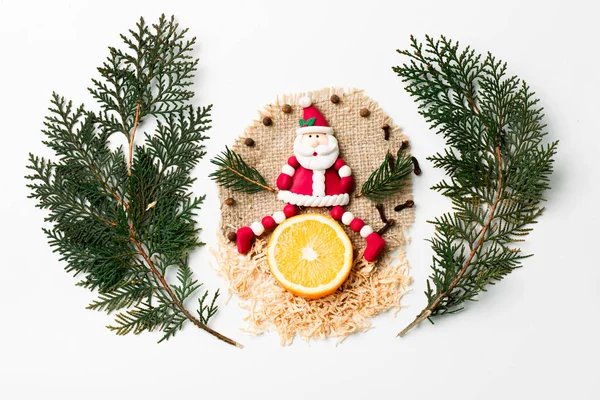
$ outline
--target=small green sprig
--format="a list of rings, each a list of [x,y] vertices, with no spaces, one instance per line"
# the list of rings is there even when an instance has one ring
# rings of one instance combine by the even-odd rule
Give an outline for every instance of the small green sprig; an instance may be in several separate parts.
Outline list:
[[[399,192],[405,185],[407,176],[412,172],[413,168],[411,157],[399,150],[395,162],[389,151],[386,155],[382,163],[369,177],[364,183],[359,194],[355,197],[360,197],[364,196],[370,200],[378,202],[386,198]]]
[[[478,294],[522,265],[522,260],[528,256],[522,254],[517,246],[531,230],[530,225],[536,223],[544,209],[541,205],[544,191],[548,189],[557,142],[546,144],[542,142],[546,135],[542,109],[527,84],[516,77],[507,75],[507,65],[488,53],[484,58],[469,47],[460,50],[459,45],[443,37],[437,41],[428,36],[423,45],[411,36],[411,49],[397,52],[409,58],[409,63],[392,68],[406,84],[406,89],[419,103],[419,111],[436,131],[443,135],[449,148],[429,158],[436,168],[442,168],[449,178],[432,187],[452,200],[453,212],[444,214],[433,221],[436,231],[431,241],[433,252],[433,271],[427,283],[427,305],[412,323],[398,335],[402,336],[425,319],[462,310],[465,302],[476,300]]]
[[[238,153],[226,147],[227,149],[210,161],[217,166],[217,170],[209,175],[217,184],[226,188],[251,194],[266,190],[276,193],[275,189],[270,187],[257,169],[248,165]]]

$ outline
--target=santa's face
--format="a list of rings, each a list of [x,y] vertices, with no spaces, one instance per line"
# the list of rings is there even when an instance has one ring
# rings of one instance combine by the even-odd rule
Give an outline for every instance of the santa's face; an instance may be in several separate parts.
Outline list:
[[[294,154],[302,167],[312,170],[325,170],[333,166],[338,157],[339,153],[338,140],[332,135],[328,135],[324,133],[306,133],[296,137],[294,144]]]
[[[327,134],[321,133],[308,133],[301,135],[301,144],[304,146],[309,146],[315,148],[321,145],[325,146],[329,144],[329,138]]]

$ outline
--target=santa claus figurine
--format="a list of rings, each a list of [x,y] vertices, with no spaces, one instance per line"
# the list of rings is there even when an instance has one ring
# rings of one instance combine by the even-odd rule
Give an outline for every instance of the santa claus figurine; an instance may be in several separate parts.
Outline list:
[[[319,111],[308,97],[302,97],[300,103],[304,112],[304,118],[300,120],[300,126],[296,131],[296,137],[294,143],[294,155],[288,159],[277,180],[278,198],[288,203],[283,210],[245,227],[238,229],[236,237],[238,252],[244,254],[250,251],[254,238],[275,227],[286,219],[298,214],[298,206],[313,207],[332,207],[330,214],[332,218],[346,225],[366,239],[367,244],[363,257],[370,262],[375,261],[385,246],[385,240],[369,226],[349,212],[344,211],[343,206],[348,204],[354,185],[351,169],[339,155],[338,141],[333,134],[333,130]]]

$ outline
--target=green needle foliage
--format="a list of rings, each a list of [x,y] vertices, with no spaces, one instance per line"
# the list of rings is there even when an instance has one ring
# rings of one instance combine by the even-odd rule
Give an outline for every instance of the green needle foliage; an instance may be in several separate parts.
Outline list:
[[[419,103],[419,110],[432,127],[446,138],[448,149],[429,158],[437,168],[442,168],[448,175],[448,179],[432,187],[452,200],[453,211],[435,219],[436,234],[431,240],[434,253],[432,274],[427,284],[428,305],[420,314],[400,335],[404,334],[425,319],[461,310],[467,300],[476,300],[477,294],[522,265],[523,256],[518,246],[542,213],[543,192],[548,188],[557,143],[543,144],[546,126],[542,123],[543,111],[527,84],[514,76],[508,76],[506,64],[489,54],[483,57],[468,47],[460,51],[459,45],[443,37],[439,41],[426,36],[425,45],[411,37],[411,49],[397,52],[409,58],[410,62],[393,69],[407,85],[406,89]]]
[[[187,321],[232,345],[238,344],[206,326],[217,310],[218,291],[211,297],[206,291],[200,298],[196,316],[184,305],[202,285],[194,278],[188,263],[188,253],[201,245],[194,218],[205,197],[193,197],[191,187],[195,179],[190,177],[191,170],[205,154],[203,142],[210,127],[211,106],[194,108],[188,101],[195,95],[190,89],[198,61],[191,55],[195,39],[185,39],[187,29],[180,29],[173,19],[162,16],[156,25],[148,26],[142,18],[133,30],[122,36],[124,50],[111,47],[108,59],[98,70],[101,78],[94,80],[90,92],[100,105],[98,113],[82,106],[77,107],[57,94],[53,94],[43,133],[47,138],[44,142],[57,156],[52,160],[30,154],[28,185],[38,207],[48,211],[46,234],[52,247],[66,264],[66,271],[82,277],[79,286],[98,291],[98,297],[87,308],[116,314],[115,323],[108,327],[120,335],[156,330],[162,332],[161,342],[176,334]],[[144,145],[134,145],[136,130],[148,117],[154,117],[156,128],[153,134],[145,134]],[[124,134],[129,146],[111,149],[110,140],[114,134]],[[167,282],[166,276],[171,269],[175,271],[173,283]]]
[[[373,201],[380,201],[389,196],[396,194],[404,187],[406,177],[412,172],[413,168],[411,157],[405,154],[399,150],[395,162],[388,151],[383,162],[369,177],[363,185],[360,192],[356,197],[365,197]]]
[[[251,194],[266,190],[273,192],[276,190],[268,186],[265,180],[257,169],[248,165],[240,155],[226,147],[226,150],[210,161],[219,168],[209,175],[218,185],[231,189],[235,191],[239,191]]]

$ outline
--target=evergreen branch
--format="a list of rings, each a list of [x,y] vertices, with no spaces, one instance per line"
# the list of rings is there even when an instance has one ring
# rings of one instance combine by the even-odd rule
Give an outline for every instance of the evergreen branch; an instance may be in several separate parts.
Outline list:
[[[209,175],[214,180],[221,186],[234,190],[252,194],[265,190],[275,193],[276,189],[269,187],[265,180],[256,168],[249,166],[240,155],[226,147],[226,150],[212,160],[211,163],[217,166],[217,170]]]
[[[424,46],[411,37],[411,49],[397,52],[409,58],[409,63],[392,68],[407,85],[406,89],[419,103],[419,111],[432,126],[444,136],[450,149],[429,158],[437,168],[443,168],[450,178],[432,187],[451,199],[454,212],[435,219],[436,234],[430,241],[434,252],[432,273],[427,283],[428,304],[411,324],[398,335],[402,336],[426,319],[463,310],[465,301],[474,301],[479,293],[520,266],[525,257],[516,246],[531,230],[528,225],[535,223],[542,212],[543,192],[548,189],[557,142],[546,145],[542,144],[545,126],[541,122],[543,114],[528,86],[517,78],[506,76],[507,64],[497,60],[490,54],[483,58],[468,47],[460,52],[458,44],[446,39],[434,40],[427,36]]]
[[[32,172],[27,177],[32,198],[38,202],[38,207],[50,211],[46,220],[53,226],[44,229],[51,246],[67,264],[66,271],[85,276],[78,285],[99,292],[99,297],[87,307],[109,313],[120,310],[111,329],[120,334],[158,330],[163,332],[162,341],[174,336],[188,321],[226,343],[240,347],[242,346],[205,325],[218,309],[214,302],[197,317],[185,308],[184,301],[196,293],[201,284],[194,279],[188,264],[188,253],[203,244],[198,238],[195,215],[205,197],[192,197],[190,172],[205,154],[202,142],[208,138],[204,134],[210,127],[210,106],[195,109],[188,103],[194,93],[188,90],[198,61],[190,55],[195,39],[185,40],[186,29],[181,30],[175,22],[162,16],[157,24],[149,28],[142,18],[135,29],[121,36],[127,49],[110,48],[110,56],[99,70],[102,79],[95,79],[89,93],[101,104],[100,113],[89,112],[82,106],[74,109],[73,104],[56,94],[52,95],[50,113],[45,122],[46,145],[56,153],[57,161],[30,155],[28,169]],[[145,146],[134,146],[137,130],[145,116],[155,116],[157,127],[155,134],[145,134]],[[128,138],[127,155],[121,147],[110,150],[110,137],[119,131]],[[177,268],[177,284],[170,284],[165,277],[170,268]]]
[[[378,169],[373,172],[365,182],[362,187],[360,193],[354,196],[358,198],[363,196],[375,202],[383,200],[386,197],[396,194],[404,187],[406,178],[412,171],[412,162],[410,156],[405,155],[400,151],[398,151],[395,163],[389,152],[386,155],[384,160]]]

